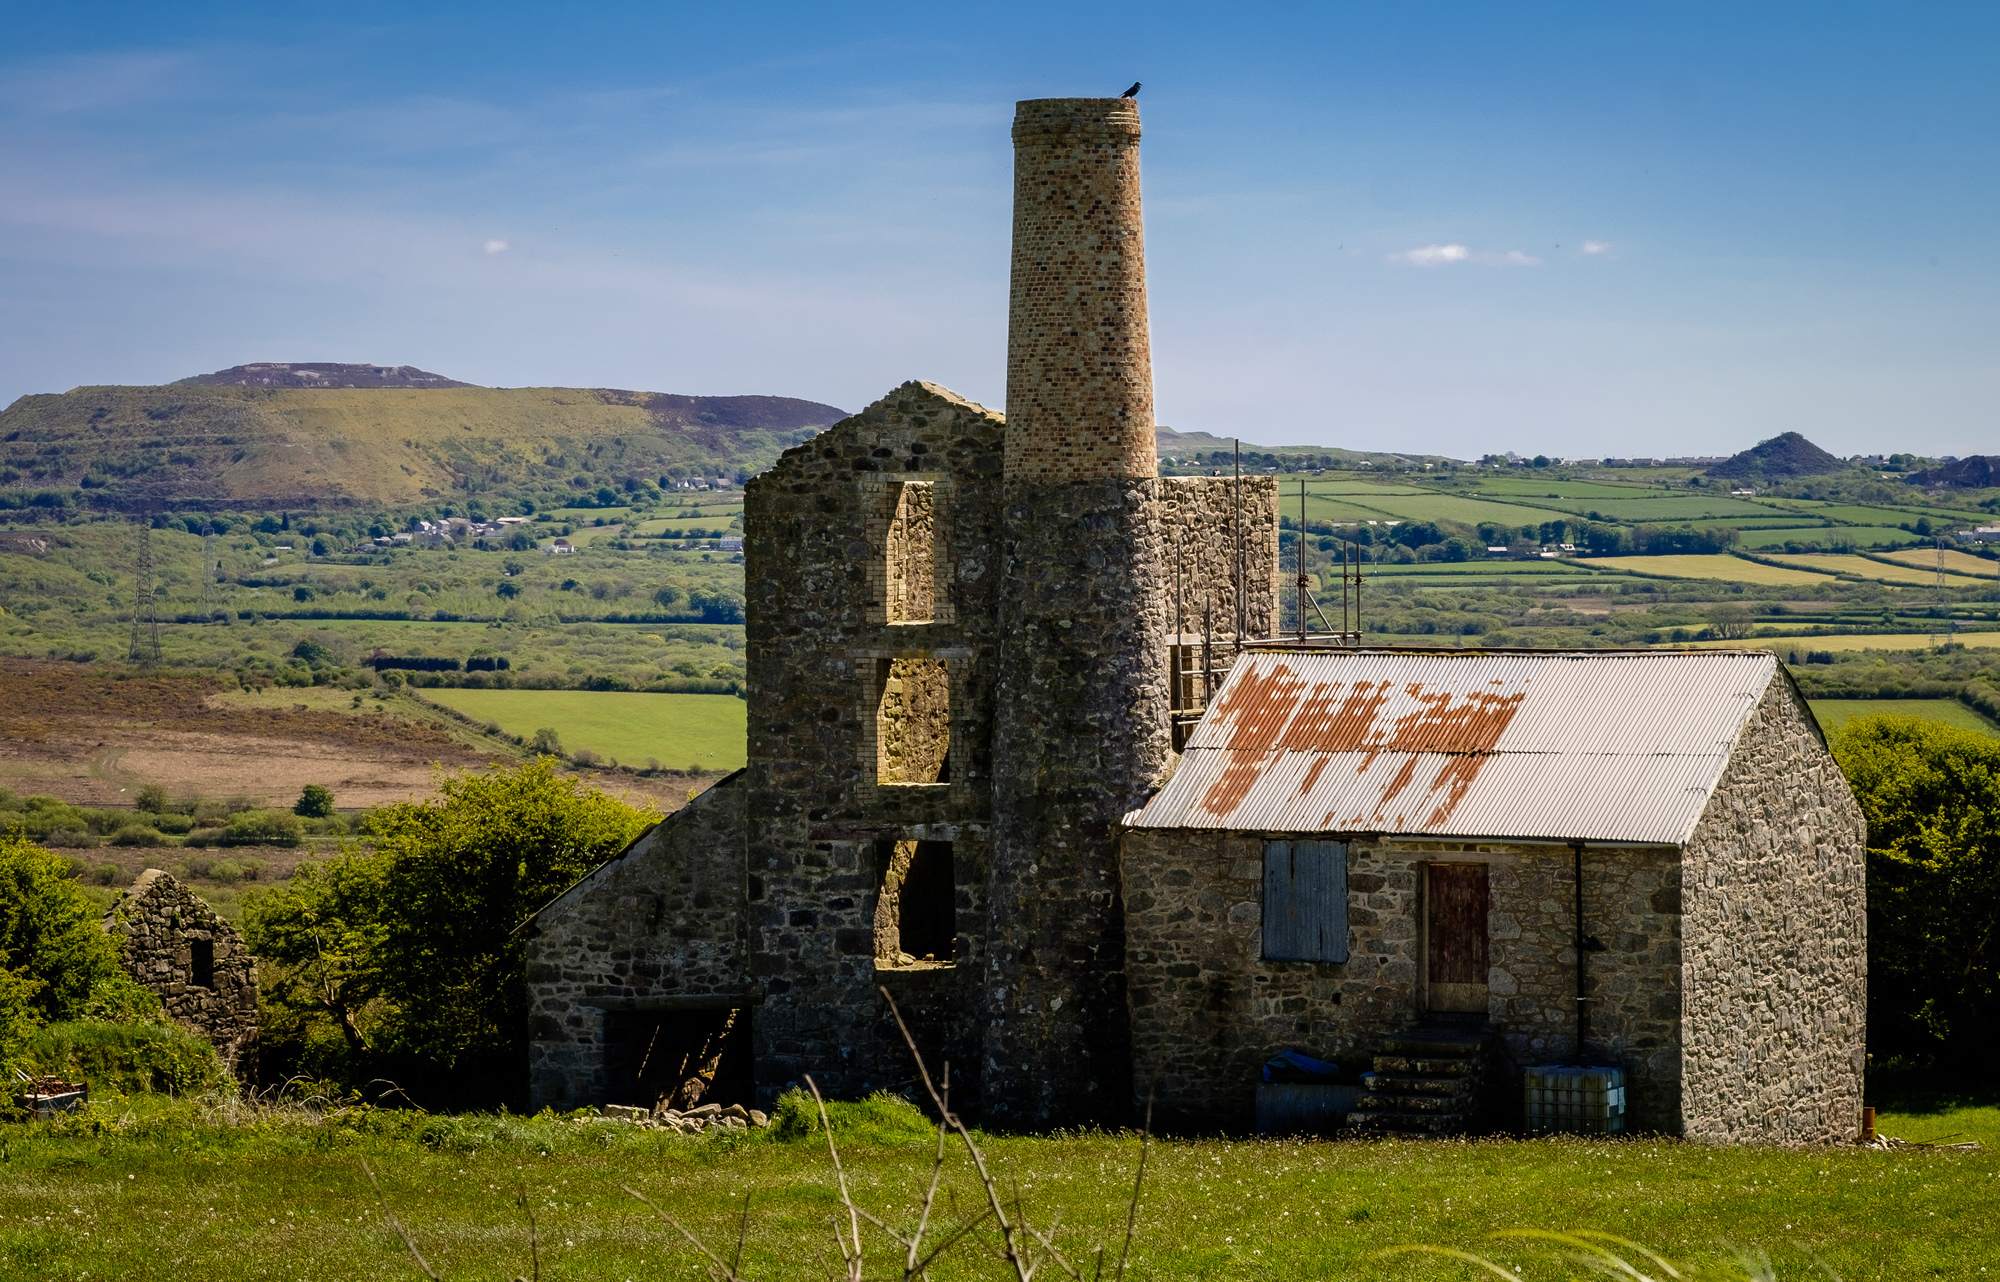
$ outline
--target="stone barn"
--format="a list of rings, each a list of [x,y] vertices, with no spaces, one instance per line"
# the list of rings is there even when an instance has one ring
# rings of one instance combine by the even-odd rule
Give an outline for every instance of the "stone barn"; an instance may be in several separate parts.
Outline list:
[[[1865,1048],[1865,821],[1787,670],[1766,652],[1425,652],[1257,647],[1236,664],[1166,787],[1127,821],[1122,872],[1136,1082],[1157,1085],[1160,1105],[1182,1116],[1245,1124],[1253,1113],[1260,1064],[1284,1048],[1363,1066],[1392,1042],[1423,1042],[1432,1061],[1485,1058],[1456,1085],[1447,1066],[1419,1073],[1398,1062],[1367,1078],[1354,1120],[1380,1128],[1421,1131],[1519,1123],[1523,1067],[1581,1063],[1622,1068],[1631,1126],[1701,1139],[1793,1143],[1852,1139],[1858,1127]]]
[[[256,1079],[259,1030],[257,965],[235,929],[215,914],[194,892],[160,869],[147,869],[119,899],[104,922],[105,930],[123,938],[125,966],[130,975],[161,998],[167,1017],[214,1043],[225,1065],[240,1082]]]
[[[1350,1046],[1422,1017],[1426,989],[1394,968],[1418,964],[1381,896],[1407,914],[1429,900],[1372,862],[1404,839],[1392,823],[1278,811],[1313,841],[1352,847],[1356,923],[1374,920],[1402,952],[1376,965],[1326,961],[1269,973],[1255,970],[1258,900],[1239,894],[1191,937],[1154,889],[1134,916],[1135,878],[1232,877],[1271,826],[1260,809],[1254,831],[1155,821],[1204,766],[1211,703],[1233,662],[1228,699],[1249,699],[1279,621],[1277,479],[1157,476],[1135,104],[1129,99],[1052,99],[1018,103],[1006,414],[913,381],[796,448],[746,486],[748,765],[547,906],[527,924],[530,1093],[536,1107],[652,1102],[704,1092],[764,1102],[806,1073],[838,1095],[907,1084],[913,1065],[878,990],[891,992],[934,1068],[950,1062],[955,1098],[999,1125],[1040,1126],[1128,1117],[1139,1078],[1172,1072],[1176,1107],[1218,1126],[1244,1121],[1251,1060],[1274,1043]],[[1643,924],[1660,969],[1679,944],[1675,875],[1710,833],[1530,825],[1469,837],[1415,826],[1411,841],[1456,843],[1467,865],[1538,880],[1580,840],[1587,873],[1622,850],[1621,878],[1656,881]],[[1628,1044],[1659,1060],[1655,1079],[1709,1082],[1717,1009],[1690,1005],[1682,1032],[1678,986],[1649,994]],[[1859,1010],[1829,998],[1787,1011],[1767,1040],[1827,1075],[1858,1046]],[[1820,983],[1824,920],[1800,915],[1771,926],[1771,975]],[[1522,813],[1604,812],[1560,753],[1526,779]],[[1857,836],[1851,800],[1830,800],[1782,840],[1846,857]],[[1505,1009],[1515,1021],[1535,1002],[1540,1025],[1518,1054],[1557,1056],[1576,1005],[1538,994]],[[1612,681],[1575,687],[1566,706],[1608,734],[1635,730]],[[1799,753],[1775,768],[1831,770],[1793,694],[1771,740]],[[1548,918],[1547,897],[1488,914],[1493,931]],[[1742,718],[1790,687],[1766,661]],[[1733,756],[1720,799],[1778,756]],[[1835,1109],[1847,1087],[1827,1076],[1797,1108]],[[1553,978],[1468,978],[1462,999]],[[1671,671],[1734,673],[1756,660],[1722,656]],[[1512,764],[1466,774],[1466,788],[1484,798]],[[1345,1043],[1333,1035],[1357,1009],[1378,1012]],[[1577,660],[1578,673],[1667,670]],[[1516,840],[1540,853],[1516,857],[1477,844]],[[1184,993],[1193,1024],[1161,1024]],[[1604,923],[1592,929],[1629,953],[1640,947]],[[1188,913],[1242,889],[1217,883]],[[1841,909],[1859,921],[1858,880]],[[1761,1084],[1741,1107],[1765,1109]]]

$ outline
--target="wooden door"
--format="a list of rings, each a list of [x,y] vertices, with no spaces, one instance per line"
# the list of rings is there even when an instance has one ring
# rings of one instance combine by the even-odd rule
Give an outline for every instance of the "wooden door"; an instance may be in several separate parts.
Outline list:
[[[1427,900],[1428,1008],[1435,1011],[1485,1013],[1488,1008],[1488,921],[1490,900],[1486,865],[1427,865]]]

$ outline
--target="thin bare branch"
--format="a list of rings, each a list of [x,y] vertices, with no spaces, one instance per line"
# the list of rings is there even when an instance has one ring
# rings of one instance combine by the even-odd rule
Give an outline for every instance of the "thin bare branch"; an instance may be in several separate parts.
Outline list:
[[[889,1005],[903,1038],[911,1050],[924,1084],[941,1116],[961,1138],[984,1188],[993,1214],[1003,1233],[1004,1255],[1015,1271],[1017,1282],[1031,1282],[1032,1270],[1024,1256],[1015,1227],[1007,1217],[998,1187],[986,1164],[984,1155],[958,1116],[949,1110],[932,1080],[920,1053],[893,997],[886,988],[877,988]]]
[[[361,1164],[382,1206],[385,1215],[424,1274],[434,1282],[443,1281],[427,1262],[416,1245],[411,1235],[395,1215],[382,1191],[375,1175],[367,1160],[363,1157]]]
[[[860,1213],[851,1196],[821,1093],[810,1075],[802,1075],[816,1102],[822,1126],[825,1131],[830,1155],[836,1174],[840,1197],[849,1212],[849,1230],[851,1234],[851,1255],[847,1243],[843,1242],[841,1248],[848,1275],[852,1282],[859,1282],[862,1262],[862,1245],[860,1231]],[[840,1233],[836,1223],[835,1239],[840,1242]]]
[[[947,1060],[943,1066],[943,1100],[946,1110],[941,1110],[938,1126],[938,1145],[930,1181],[920,1207],[918,1223],[913,1236],[909,1239],[904,1274],[904,1282],[909,1282],[923,1271],[917,1263],[923,1237],[928,1225],[940,1182],[947,1146],[948,1129],[944,1114],[948,1108],[950,1085],[950,1064]]]
[[[929,1265],[966,1234],[991,1218],[992,1212],[990,1208],[978,1216],[965,1222],[945,1237],[942,1241],[917,1263],[911,1271],[910,1276],[920,1276],[925,1273]]]
[[[1142,1148],[1133,1191],[1128,1210],[1128,1218],[1123,1243],[1113,1282],[1123,1282],[1133,1236],[1150,1146],[1150,1134],[1157,1084],[1149,1089],[1146,1112],[1142,1130]]]
[[[747,1233],[747,1223],[750,1206],[750,1194],[746,1191],[744,1195],[744,1202],[736,1244],[728,1270],[733,1278],[738,1271]]]
[[[540,1282],[538,1233],[532,1205],[526,1194],[524,1185],[518,1185],[517,1190],[517,1204],[524,1210],[528,1223],[531,1253],[531,1263],[533,1274],[533,1282]]]
[[[685,1238],[712,1263],[714,1276],[724,1282],[747,1282],[676,1219],[643,1194],[628,1186],[621,1186],[622,1190],[651,1209]]]

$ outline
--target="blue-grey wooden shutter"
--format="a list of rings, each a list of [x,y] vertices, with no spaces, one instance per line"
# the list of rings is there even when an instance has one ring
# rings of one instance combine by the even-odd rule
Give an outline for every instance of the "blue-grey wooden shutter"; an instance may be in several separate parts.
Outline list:
[[[1267,959],[1345,963],[1348,956],[1346,843],[1326,841],[1270,841],[1265,844],[1262,926],[1263,956]]]

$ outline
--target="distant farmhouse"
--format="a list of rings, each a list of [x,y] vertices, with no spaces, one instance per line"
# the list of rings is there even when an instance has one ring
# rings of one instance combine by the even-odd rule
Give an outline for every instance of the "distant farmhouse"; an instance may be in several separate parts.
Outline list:
[[[1324,1121],[1423,1134],[1525,1123],[1789,1143],[1850,1139],[1859,1124],[1865,961],[1862,819],[1788,674],[1764,653],[1389,652],[1361,647],[1359,635],[1280,641],[1276,479],[1157,476],[1139,189],[1137,108],[1131,100],[1055,99],[1019,103],[1006,415],[913,381],[791,451],[746,489],[749,763],[539,912],[529,925],[530,1083],[536,1106],[771,1097],[804,1074],[841,1095],[902,1085],[913,1069],[881,990],[891,994],[932,1066],[950,1062],[955,1098],[999,1125],[1126,1120],[1150,1090],[1183,1125],[1247,1129],[1278,1092],[1317,1092]],[[1318,1080],[1263,1082],[1273,1056]]]

